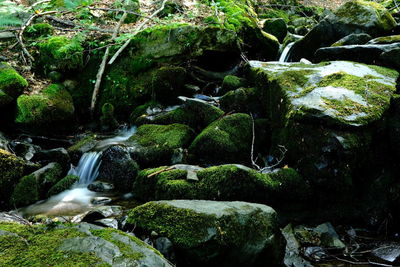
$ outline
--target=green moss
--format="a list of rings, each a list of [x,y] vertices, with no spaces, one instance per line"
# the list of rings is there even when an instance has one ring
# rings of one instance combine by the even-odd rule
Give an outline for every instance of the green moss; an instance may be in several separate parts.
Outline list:
[[[56,125],[67,127],[67,126],[61,124],[72,120],[74,109],[73,101],[71,95],[64,89],[62,85],[54,84],[49,86],[40,93],[32,95],[21,95],[17,100],[17,114],[15,122],[24,125],[38,126],[46,128],[50,125]]]
[[[222,90],[222,94],[226,93],[232,90],[239,89],[237,88],[245,86],[245,82],[244,79],[242,79],[236,76],[231,75],[227,75],[226,77],[225,75],[224,81],[223,79],[221,90]]]
[[[212,123],[197,136],[189,148],[190,153],[194,155],[196,159],[208,163],[223,163],[248,162],[250,153],[252,134],[251,132],[252,126],[250,115],[238,113],[224,117]]]
[[[309,79],[307,76],[315,72],[312,70],[299,70],[297,71],[293,70],[289,70],[282,73],[278,74],[277,78],[280,84],[286,89],[290,91],[297,92],[299,88],[303,88],[306,83],[307,83]]]
[[[97,139],[97,135],[93,134],[89,134],[72,146],[67,149],[67,151],[71,154],[82,152],[85,152],[89,150],[95,146],[97,142],[96,137]]]
[[[51,35],[53,34],[54,29],[50,24],[46,23],[36,23],[36,24],[29,26],[25,31],[28,37],[33,37],[33,38],[50,36]]]
[[[201,243],[204,238],[208,236],[207,228],[213,226],[214,216],[200,214],[188,209],[182,209],[169,206],[171,205],[149,202],[130,211],[129,213],[128,222],[132,224],[137,225],[142,228],[153,230],[160,234],[168,237],[172,242],[180,247],[187,248],[195,247]]]
[[[0,208],[5,209],[8,205],[9,199],[15,186],[19,181],[23,174],[25,164],[23,160],[8,152],[4,150],[0,149],[0,171],[1,175],[0,182]]]
[[[101,125],[103,130],[112,130],[117,128],[118,127],[118,123],[114,116],[114,107],[113,105],[109,103],[105,103],[102,107],[102,115],[100,118]]]
[[[10,202],[11,206],[18,207],[22,207],[27,206],[36,202],[40,200],[38,184],[36,177],[37,176],[30,174],[32,175],[25,176],[22,178],[13,191]]]
[[[83,48],[81,45],[79,38],[68,38],[64,36],[56,36],[50,38],[45,41],[38,44],[39,50],[39,58],[40,64],[42,64],[45,70],[52,69],[52,70],[56,69],[62,71],[79,68],[83,66]]]
[[[14,99],[23,92],[24,89],[28,86],[28,82],[20,75],[10,66],[6,63],[2,62],[0,62],[0,91]]]
[[[50,229],[45,226],[41,225],[28,226],[11,223],[0,223],[0,229],[14,234],[4,235],[0,235],[0,265],[3,266],[75,266],[109,266],[100,259],[91,253],[75,252],[57,250],[61,241],[66,239],[85,236],[86,235],[75,229],[65,229],[61,228],[55,229]]]
[[[53,195],[55,195],[69,189],[76,183],[79,181],[79,177],[78,177],[74,175],[67,175],[67,176],[63,178],[59,181],[53,186],[50,189],[47,193],[47,197],[49,197]]]
[[[176,67],[170,66],[172,67],[163,67],[154,72],[151,82],[152,92],[151,90],[153,100],[156,100],[160,102],[165,102],[172,101],[176,100],[177,96],[183,95],[183,86],[185,82],[186,76],[186,70],[181,67]]]

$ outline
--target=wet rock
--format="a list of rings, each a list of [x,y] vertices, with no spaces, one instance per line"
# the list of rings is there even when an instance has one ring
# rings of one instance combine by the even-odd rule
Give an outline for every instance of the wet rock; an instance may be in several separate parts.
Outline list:
[[[73,145],[68,148],[67,150],[72,160],[75,165],[79,161],[83,154],[87,152],[96,147],[96,146],[98,142],[96,139],[98,137],[94,134],[88,134],[83,137]]]
[[[56,162],[60,164],[65,172],[70,168],[70,164],[71,160],[69,155],[66,149],[64,148],[57,148],[53,149],[47,150],[42,150],[35,153],[32,159],[32,161],[38,162],[45,165],[51,162]]]
[[[30,222],[21,216],[17,213],[9,212],[0,212],[0,222],[3,223],[15,223],[27,225],[30,225]]]
[[[111,200],[113,199],[111,199],[107,197],[96,197],[92,199],[91,203],[94,205],[102,205],[107,204],[113,201]]]
[[[391,243],[393,244],[388,243],[390,244],[383,244],[379,246],[379,247],[372,250],[371,254],[376,257],[387,262],[393,263],[394,262],[400,258],[400,245],[396,243]]]
[[[122,215],[122,207],[120,206],[100,206],[82,214],[77,215],[73,217],[72,222],[94,222],[101,219],[112,217],[117,217]]]
[[[10,223],[6,224],[1,223],[0,230],[6,234],[1,236],[0,249],[4,255],[0,258],[0,265],[5,266],[14,266],[24,262],[34,266],[66,265],[77,266],[83,266],[106,265],[122,267],[123,266],[160,266],[167,267],[172,266],[156,251],[135,237],[118,230],[106,228],[84,223],[77,225],[65,224],[61,224],[51,227],[41,225],[27,226]],[[30,240],[28,247],[26,244],[26,239]],[[29,251],[35,251],[34,255]]]
[[[368,44],[390,44],[399,43],[400,41],[400,35],[391,35],[389,36],[384,36],[375,38],[369,41]]]
[[[114,189],[114,185],[113,184],[100,181],[96,181],[88,185],[88,189],[95,192],[108,192],[113,190]]]
[[[102,162],[100,166],[98,179],[102,181],[108,182],[114,185],[116,190],[123,192],[129,191],[134,179],[137,175],[138,167],[137,163],[132,159],[128,150],[121,146],[115,145],[110,147],[104,151],[101,157]]]
[[[332,47],[350,45],[361,45],[365,44],[371,40],[372,38],[369,34],[363,33],[352,33],[354,34],[350,34],[342,38],[331,45]]]
[[[330,248],[343,249],[345,248],[345,244],[340,240],[338,235],[330,222],[321,224],[314,228],[310,228],[302,226],[297,226],[294,230],[294,234],[298,241],[304,246],[318,246],[326,248]]]
[[[116,219],[110,218],[104,218],[106,219],[102,219],[94,221],[94,223],[99,225],[115,229],[118,229],[118,221]]]
[[[376,64],[380,62],[380,57],[382,53],[389,52],[400,48],[400,42],[395,44],[379,45],[368,44],[364,45],[351,45],[331,47],[326,47],[318,49],[315,54],[315,60],[319,62],[320,61],[337,60],[344,60],[360,62],[368,64]]]
[[[23,140],[12,140],[9,144],[9,148],[18,156],[28,161],[32,160],[33,162],[34,155],[42,149],[38,146],[32,144],[32,140],[29,138],[27,138]],[[43,165],[45,165],[49,163],[53,161],[51,161]]]
[[[175,259],[175,254],[173,244],[168,238],[164,237],[160,237],[156,239],[154,243],[154,247],[166,258],[171,261],[174,261]]]
[[[212,265],[217,266],[253,266],[267,262],[271,266],[277,266],[283,261],[284,243],[278,225],[275,211],[271,208],[264,205],[242,202],[221,202],[197,200],[175,200],[171,201],[165,201],[151,202],[133,209],[129,214],[129,222],[148,232],[155,231],[170,239],[176,249],[177,264],[196,266]]]
[[[317,25],[302,39],[293,46],[290,58],[291,61],[297,61],[302,58],[313,59],[314,52],[319,48],[331,46],[336,41],[352,33],[365,33],[374,37],[376,36],[383,35],[395,27],[396,23],[389,11],[377,3],[373,3],[361,0],[346,2],[332,14],[329,15]]]
[[[283,230],[282,228],[282,233],[286,241],[286,247],[284,261],[285,266],[290,267],[295,266],[312,267],[313,265],[309,262],[301,257],[300,253],[301,247],[294,234],[293,227],[289,223]]]

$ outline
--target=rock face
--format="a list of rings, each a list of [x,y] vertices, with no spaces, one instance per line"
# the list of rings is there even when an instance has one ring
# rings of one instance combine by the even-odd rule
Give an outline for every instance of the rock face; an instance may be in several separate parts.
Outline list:
[[[335,11],[333,14],[329,15],[316,26],[303,38],[294,44],[289,61],[298,61],[302,58],[313,59],[314,52],[319,48],[329,46],[340,39],[352,33],[366,33],[372,36],[372,37],[385,34],[395,27],[396,23],[395,21],[388,11],[382,6],[376,3],[359,0],[355,0],[345,4]]]
[[[198,200],[175,200],[167,201],[150,202],[134,209],[129,213],[128,222],[148,232],[154,231],[172,241],[176,250],[178,263],[184,266],[260,266],[264,265],[277,266],[281,263],[284,250],[284,243],[278,227],[276,213],[272,208],[264,205],[242,202],[221,202]]]
[[[298,63],[271,63],[251,62],[250,74],[256,81],[258,88],[263,89],[266,96],[265,105],[270,120],[274,128],[272,138],[272,150],[277,151],[279,146],[284,146],[287,150],[285,157],[289,164],[299,170],[300,174],[312,181],[313,185],[332,193],[336,190],[343,192],[352,188],[354,175],[361,175],[371,164],[365,155],[371,154],[370,150],[372,142],[373,125],[382,119],[385,112],[389,107],[391,98],[396,89],[397,72],[386,68],[365,65],[357,63],[336,61],[323,63],[317,65]]]
[[[171,266],[162,256],[159,252],[132,236],[118,230],[108,229],[93,225],[84,223],[77,225],[59,225],[52,228],[41,225],[29,226],[12,223],[0,223],[0,266],[7,266],[112,266],[157,266],[164,267]],[[27,245],[26,240],[29,240],[29,246]]]

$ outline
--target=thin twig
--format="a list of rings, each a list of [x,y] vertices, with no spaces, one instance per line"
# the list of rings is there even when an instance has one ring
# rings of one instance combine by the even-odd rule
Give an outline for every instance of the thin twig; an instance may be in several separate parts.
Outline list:
[[[149,20],[153,18],[164,9],[167,0],[163,0],[161,7],[143,21],[135,30],[133,34],[136,35],[146,24]],[[114,55],[110,60],[108,63],[110,66],[116,59],[123,51],[129,44],[132,39],[130,37],[124,44]]]
[[[43,1],[39,1],[35,3],[28,7],[30,8],[27,9],[32,9],[36,6],[44,3],[50,2],[50,0],[41,0]]]
[[[251,152],[251,156],[250,154],[252,165],[258,170],[260,170],[261,169],[259,165],[257,165],[254,159],[254,154],[255,138],[255,124],[254,119],[252,113],[250,113],[251,118],[252,122],[252,137]]]
[[[98,72],[96,76],[96,80],[92,96],[91,104],[90,109],[91,115],[93,117],[98,95],[101,83],[102,77],[104,73],[110,50],[110,47],[107,47],[100,66]],[[117,25],[114,30],[114,32],[111,38],[112,42],[117,36],[121,26],[123,22],[126,18],[127,14],[128,13],[124,12]]]

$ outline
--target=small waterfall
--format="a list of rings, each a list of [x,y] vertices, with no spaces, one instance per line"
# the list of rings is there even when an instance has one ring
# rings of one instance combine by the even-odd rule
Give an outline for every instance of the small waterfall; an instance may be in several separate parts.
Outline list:
[[[292,42],[288,44],[284,49],[279,59],[279,62],[287,62],[287,61],[289,58],[291,50],[295,42]]]
[[[72,166],[68,173],[68,175],[75,175],[79,177],[80,178],[79,183],[79,184],[86,185],[92,183],[97,177],[99,173],[99,170],[101,162],[101,156],[102,152],[88,152],[83,154],[77,166],[76,167]]]

